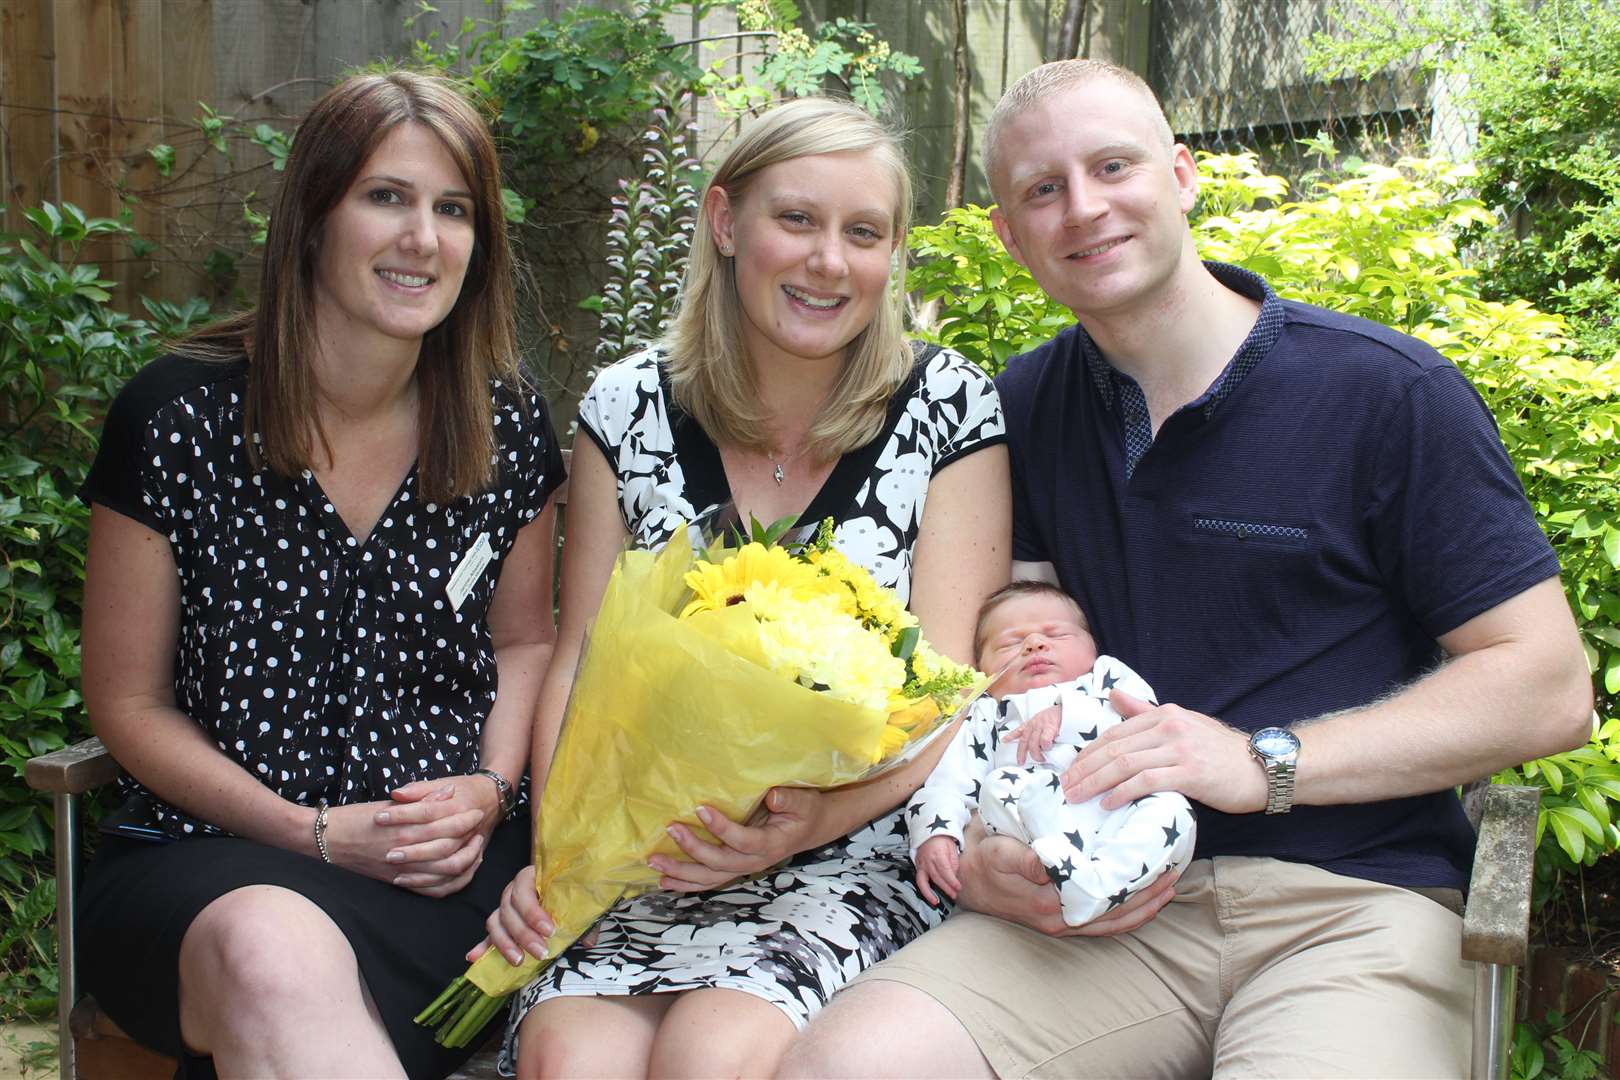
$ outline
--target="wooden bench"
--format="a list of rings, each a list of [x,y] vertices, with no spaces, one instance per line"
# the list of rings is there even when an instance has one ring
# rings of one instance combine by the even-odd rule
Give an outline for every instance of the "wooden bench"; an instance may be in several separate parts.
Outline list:
[[[1533,788],[1494,786],[1483,782],[1470,785],[1464,796],[1465,806],[1478,834],[1473,875],[1464,920],[1461,959],[1477,964],[1472,1080],[1506,1080],[1515,1012],[1515,969],[1527,963],[1531,885],[1539,795]],[[59,968],[60,1080],[169,1080],[177,1063],[134,1042],[97,1008],[92,998],[79,998],[73,913],[76,901],[78,854],[81,850],[77,805],[80,795],[115,780],[122,770],[96,738],[30,760],[25,768],[28,786],[54,796]],[[495,1046],[482,1048],[454,1077],[458,1080],[495,1080]],[[556,495],[559,505],[566,502],[566,485]]]
[[[1515,969],[1527,963],[1531,881],[1539,794],[1534,788],[1479,785],[1470,788],[1464,799],[1478,831],[1473,874],[1464,922],[1461,959],[1478,964],[1474,1028],[1474,1065],[1471,1075],[1477,1080],[1500,1080],[1507,1075],[1507,1051],[1511,1044],[1515,996]],[[63,1080],[80,1077],[90,1080],[164,1080],[173,1075],[176,1063],[131,1041],[88,999],[78,999],[73,915],[77,883],[74,855],[79,851],[76,801],[80,795],[117,777],[120,768],[96,738],[28,761],[26,779],[33,789],[51,792],[55,799],[58,902],[60,1067]],[[496,1076],[493,1045],[480,1051],[455,1076],[464,1080],[491,1080]]]

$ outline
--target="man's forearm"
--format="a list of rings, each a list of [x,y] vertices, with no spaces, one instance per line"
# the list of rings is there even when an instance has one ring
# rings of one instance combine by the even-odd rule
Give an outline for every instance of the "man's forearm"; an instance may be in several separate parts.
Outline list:
[[[1333,804],[1368,802],[1441,790],[1487,776],[1497,770],[1584,744],[1590,733],[1591,684],[1577,636],[1557,579],[1549,579],[1441,638],[1450,658],[1433,672],[1385,700],[1297,726],[1301,744],[1296,776],[1296,803]]]

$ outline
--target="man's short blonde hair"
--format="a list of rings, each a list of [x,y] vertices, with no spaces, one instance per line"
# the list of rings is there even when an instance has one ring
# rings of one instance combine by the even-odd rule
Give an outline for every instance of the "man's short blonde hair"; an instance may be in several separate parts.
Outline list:
[[[1155,132],[1166,151],[1172,150],[1176,142],[1161,105],[1151,88],[1139,75],[1117,64],[1097,59],[1072,59],[1042,64],[1024,75],[1007,90],[993,111],[985,131],[983,147],[983,163],[986,175],[994,190],[996,162],[1001,135],[1007,124],[1045,98],[1092,79],[1107,78],[1136,92],[1150,105],[1151,119]]]

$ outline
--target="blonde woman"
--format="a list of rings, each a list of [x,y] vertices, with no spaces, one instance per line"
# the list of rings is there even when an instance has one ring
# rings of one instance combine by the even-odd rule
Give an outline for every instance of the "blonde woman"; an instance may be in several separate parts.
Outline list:
[[[974,611],[1010,574],[1010,493],[999,402],[986,376],[954,353],[915,349],[903,339],[899,296],[912,188],[897,140],[881,124],[848,103],[812,98],[779,107],[744,132],[721,164],[705,194],[680,313],[664,343],[604,370],[582,402],[571,484],[557,657],[543,691],[532,766],[545,776],[583,634],[623,545],[661,546],[677,525],[720,507],[767,522],[795,514],[804,530],[831,516],[840,548],[909,600],[930,639],[958,660],[971,661]],[[761,820],[741,824],[695,809],[721,844],[705,844],[677,822],[670,829],[690,861],[656,859],[664,890],[621,905],[601,921],[593,943],[572,947],[518,998],[506,1057],[523,1076],[768,1075],[795,1033],[840,985],[940,920],[915,889],[900,809],[934,764],[931,756],[878,781],[832,792],[774,789]],[[491,942],[515,961],[524,949],[539,955],[551,924],[535,902],[532,870],[520,874],[487,924]]]

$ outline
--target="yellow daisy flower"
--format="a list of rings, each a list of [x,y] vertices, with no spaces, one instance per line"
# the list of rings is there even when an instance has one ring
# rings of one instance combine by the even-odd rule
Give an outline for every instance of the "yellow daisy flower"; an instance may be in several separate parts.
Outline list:
[[[818,588],[815,572],[783,549],[750,543],[718,564],[699,560],[683,579],[695,596],[680,613],[685,618],[699,611],[717,609],[743,602],[747,589],[756,584],[773,583],[797,595],[812,595]]]

